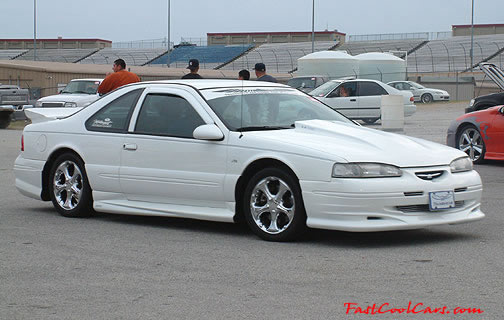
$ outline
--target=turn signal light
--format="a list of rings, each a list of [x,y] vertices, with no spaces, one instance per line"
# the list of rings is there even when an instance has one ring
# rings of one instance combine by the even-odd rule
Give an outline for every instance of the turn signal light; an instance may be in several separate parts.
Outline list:
[[[24,151],[24,135],[22,135],[21,142],[21,151]]]
[[[414,98],[412,97],[410,97],[410,101],[413,102],[414,100]]]

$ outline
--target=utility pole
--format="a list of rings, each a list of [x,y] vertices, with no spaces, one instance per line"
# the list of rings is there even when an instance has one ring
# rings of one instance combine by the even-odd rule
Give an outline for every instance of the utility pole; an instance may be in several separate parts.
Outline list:
[[[473,64],[474,66],[473,57],[473,47],[474,29],[474,0],[472,0],[472,6],[471,25],[471,45],[470,54],[471,68],[471,72],[473,72]]]
[[[167,5],[167,44],[168,51],[167,58],[167,67],[170,67],[170,0],[168,0]]]
[[[36,0],[34,0],[34,60],[35,62],[37,58],[36,51],[37,44],[36,39]]]
[[[314,16],[315,4],[315,0],[312,0],[312,54],[314,51],[314,36],[315,38],[314,31]]]

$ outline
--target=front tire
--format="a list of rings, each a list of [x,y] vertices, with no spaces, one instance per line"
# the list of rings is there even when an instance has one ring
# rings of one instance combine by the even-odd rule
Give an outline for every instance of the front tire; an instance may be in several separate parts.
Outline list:
[[[248,183],[244,193],[244,212],[247,223],[253,232],[261,238],[268,241],[288,241],[293,240],[301,234],[306,227],[306,214],[298,181],[292,175],[281,169],[277,168],[265,168],[255,174]]]
[[[486,151],[486,147],[482,136],[479,130],[475,126],[471,125],[467,125],[462,128],[460,132],[457,136],[457,148],[460,150],[465,152],[475,164],[483,162]]]
[[[424,103],[431,103],[433,101],[433,97],[432,95],[427,93],[428,94],[423,94],[421,97],[421,101]]]
[[[369,125],[375,124],[374,123],[378,120],[380,119],[378,118],[365,118],[361,120],[363,121],[363,122]]]
[[[72,153],[64,153],[57,158],[53,164],[50,172],[48,181],[49,185],[49,191],[52,202],[57,211],[62,215],[66,217],[88,217],[92,212],[92,198],[91,189],[89,185],[83,162],[79,157]]]

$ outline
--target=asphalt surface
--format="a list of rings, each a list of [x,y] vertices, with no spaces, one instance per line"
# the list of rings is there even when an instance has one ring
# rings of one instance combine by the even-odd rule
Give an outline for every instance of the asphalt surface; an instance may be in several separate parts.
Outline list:
[[[504,162],[489,162],[475,167],[482,177],[484,184],[482,207],[487,217],[479,222],[411,231],[371,233],[367,234],[312,230],[300,241],[293,243],[271,243],[257,239],[245,226],[183,219],[100,214],[87,219],[71,219],[58,216],[51,203],[33,200],[20,195],[14,186],[13,163],[19,151],[21,130],[0,130],[0,319],[502,319],[504,315],[504,278],[503,201]],[[405,134],[444,143],[449,122],[464,111],[465,103],[418,104],[418,112],[406,120]],[[395,308],[407,308],[410,302],[412,307],[420,303],[413,313],[354,314],[355,308],[348,311],[346,303],[354,303],[364,311],[375,303],[383,312]],[[481,309],[482,314],[454,314],[456,307]]]

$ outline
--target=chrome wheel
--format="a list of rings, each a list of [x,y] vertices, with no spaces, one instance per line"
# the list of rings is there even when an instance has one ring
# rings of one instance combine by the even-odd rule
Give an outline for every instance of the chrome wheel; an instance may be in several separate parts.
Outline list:
[[[83,176],[78,166],[74,161],[66,160],[59,165],[54,172],[53,181],[53,191],[55,200],[60,207],[65,210],[72,210],[76,208],[80,202],[83,191]]]
[[[459,137],[458,145],[458,149],[465,152],[470,158],[474,162],[478,162],[482,160],[484,156],[485,148],[482,136],[479,132],[475,127],[471,126],[472,127],[468,127],[462,131]]]
[[[431,94],[425,94],[421,96],[421,101],[424,103],[429,103],[433,101],[433,98]]]
[[[292,191],[288,184],[279,178],[274,176],[268,176],[261,180],[254,186],[250,199],[250,212],[255,223],[261,230],[271,235],[279,234],[288,228],[293,220],[295,213],[295,199]]]

